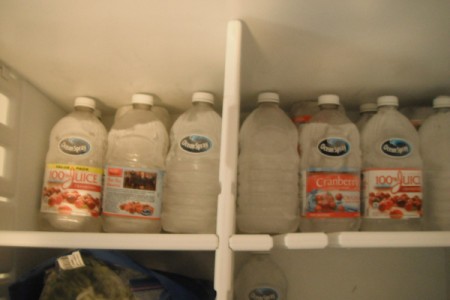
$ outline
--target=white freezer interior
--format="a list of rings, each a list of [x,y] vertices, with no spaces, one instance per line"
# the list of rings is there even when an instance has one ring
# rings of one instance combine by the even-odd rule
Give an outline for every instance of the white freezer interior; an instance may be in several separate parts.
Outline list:
[[[280,1],[129,1],[125,2],[95,1],[60,2],[52,1],[7,1],[0,1],[0,92],[10,100],[7,108],[0,105],[0,112],[7,111],[7,120],[0,125],[0,160],[4,156],[0,174],[0,297],[6,297],[6,288],[15,278],[46,258],[78,247],[122,250],[149,266],[214,280],[218,299],[232,299],[232,278],[251,251],[269,251],[288,276],[289,299],[450,299],[450,232],[375,234],[364,233],[310,234],[299,233],[272,237],[265,235],[251,236],[234,234],[234,215],[236,150],[239,110],[243,116],[253,108],[257,93],[264,90],[279,91],[286,111],[296,101],[313,99],[322,93],[338,93],[351,116],[355,119],[357,106],[382,94],[391,93],[399,96],[401,105],[430,105],[432,98],[440,94],[450,94],[450,33],[450,3],[446,1]],[[54,123],[69,111],[75,95],[87,95],[97,98],[105,115],[105,124],[110,125],[115,108],[128,103],[133,92],[150,92],[175,116],[190,106],[191,93],[199,89],[213,91],[218,99],[216,109],[222,112],[225,144],[222,149],[221,176],[222,193],[219,198],[219,227],[216,235],[127,235],[125,242],[116,234],[73,234],[37,232],[37,213],[49,132]],[[242,40],[240,23],[227,24],[232,19],[242,19]]]

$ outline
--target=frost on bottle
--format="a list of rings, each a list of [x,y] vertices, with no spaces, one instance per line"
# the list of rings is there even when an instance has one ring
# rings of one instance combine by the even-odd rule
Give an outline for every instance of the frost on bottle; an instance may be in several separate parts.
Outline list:
[[[301,210],[300,231],[311,232],[353,231],[359,229],[360,217],[360,180],[361,158],[359,134],[357,127],[339,110],[339,98],[335,95],[321,95],[318,100],[320,111],[312,117],[309,123],[304,126],[301,132],[299,142],[301,150],[300,154],[301,200]]]
[[[424,165],[424,201],[424,224],[426,229],[431,230],[450,230],[450,96],[440,96],[433,100],[433,106],[435,113],[424,122],[419,131],[420,141],[420,147]]]
[[[107,133],[105,128],[95,115],[95,100],[85,97],[76,97],[74,104],[74,111],[63,118],[53,127],[50,136],[49,150],[46,157],[46,165],[41,203],[42,229],[46,229],[66,231],[100,231],[100,215],[102,185],[103,163],[106,146]]]
[[[165,107],[152,105],[152,111],[156,116],[164,125],[166,128],[167,132],[171,131],[170,130],[171,124],[171,117],[169,113]],[[120,118],[127,112],[132,109],[133,105],[132,104],[128,104],[118,108],[114,116],[114,122],[115,122]]]
[[[252,254],[249,260],[245,263],[239,271],[235,279],[234,289],[235,297],[232,299],[241,300],[260,300],[264,299],[279,300],[283,300],[287,299],[287,281],[282,269],[271,260],[269,254],[263,253]]]
[[[360,133],[361,133],[364,127],[371,118],[375,115],[377,111],[377,107],[376,103],[365,103],[360,105],[360,117],[356,123],[356,125]]]
[[[422,161],[419,151],[419,134],[408,119],[397,110],[399,100],[394,96],[384,96],[377,99],[378,112],[367,124],[362,134],[363,168],[363,202],[364,210],[362,226],[362,230],[369,231],[397,231],[420,230],[420,223],[422,208]]]
[[[239,231],[247,233],[283,233],[296,231],[298,227],[298,212],[299,208],[298,193],[298,178],[297,171],[298,163],[297,140],[298,140],[296,127],[286,114],[279,107],[279,96],[275,93],[261,93],[258,98],[258,106],[247,118],[243,124],[240,132],[239,141],[240,152],[238,162],[237,226]]]
[[[221,118],[213,109],[214,98],[212,94],[203,92],[195,92],[192,98],[193,106],[180,116],[174,123],[170,133],[170,149],[166,161],[167,170],[165,180],[162,219],[162,226],[165,231],[180,233],[214,233],[216,228],[217,200],[220,189],[219,184],[219,162],[220,150]]]
[[[104,191],[103,211],[102,215],[104,232],[132,232],[143,233],[152,232],[157,233],[161,231],[161,207],[163,183],[163,178],[165,171],[165,160],[168,148],[168,134],[163,124],[152,111],[153,97],[145,94],[135,94],[132,98],[132,109],[116,120],[108,135],[108,148],[106,156]]]

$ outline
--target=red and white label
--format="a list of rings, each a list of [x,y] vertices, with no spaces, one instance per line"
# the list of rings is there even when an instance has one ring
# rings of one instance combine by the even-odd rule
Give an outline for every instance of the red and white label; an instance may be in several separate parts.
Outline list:
[[[103,170],[100,168],[95,168],[86,166],[59,164],[48,164],[46,168],[45,175],[44,184],[41,201],[41,212],[83,216],[90,216],[97,217],[100,215],[102,183],[102,178]]]
[[[163,181],[164,171],[158,169],[136,168],[106,165],[105,170],[105,179],[103,208],[102,213],[106,216],[125,217],[139,219],[147,219],[160,220],[161,208]]]
[[[339,171],[333,172],[316,170],[312,169],[307,171],[302,172],[303,197],[302,216],[309,218],[352,218],[360,216],[360,171]]]
[[[389,219],[395,219],[418,218],[422,216],[422,174],[421,170],[415,169],[368,169],[363,172],[363,195],[364,217],[368,218]]]

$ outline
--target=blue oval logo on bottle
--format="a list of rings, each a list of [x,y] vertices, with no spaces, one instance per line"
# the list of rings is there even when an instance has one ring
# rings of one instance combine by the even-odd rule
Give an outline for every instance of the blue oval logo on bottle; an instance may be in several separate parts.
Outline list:
[[[60,141],[59,145],[59,149],[63,152],[70,155],[82,155],[87,153],[90,151],[91,147],[89,142],[81,138],[73,137],[69,138],[66,138]]]
[[[323,155],[328,156],[335,157],[339,157],[347,155],[350,151],[350,144],[347,140],[340,138],[336,138],[332,137],[334,138],[327,138],[321,141],[318,145],[318,149]]]
[[[398,138],[393,138],[383,142],[381,145],[381,151],[385,154],[392,157],[406,157],[411,154],[412,150],[412,147],[406,140]]]
[[[278,300],[279,296],[278,292],[274,289],[269,287],[258,287],[260,288],[256,288],[249,293],[249,295],[248,299],[251,300]]]
[[[181,148],[182,149],[187,152],[192,153],[202,153],[206,152],[212,148],[212,142],[208,137],[199,135],[189,135],[180,140],[180,144],[179,144]]]

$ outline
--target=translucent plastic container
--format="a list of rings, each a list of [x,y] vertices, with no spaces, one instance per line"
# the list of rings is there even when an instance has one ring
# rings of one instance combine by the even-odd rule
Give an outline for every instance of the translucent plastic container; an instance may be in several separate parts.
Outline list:
[[[219,180],[219,169],[221,126],[221,117],[213,109],[214,97],[211,93],[197,92],[192,95],[192,107],[180,116],[175,122],[171,129],[170,136],[170,148],[166,163],[167,170],[165,178],[162,223],[164,231],[180,233],[214,233],[216,229],[217,199],[220,191]]]
[[[105,128],[94,113],[95,107],[95,100],[87,97],[77,97],[74,103],[74,111],[60,120],[51,130],[49,148],[46,158],[46,164],[41,205],[42,229],[47,230],[78,231],[100,231],[100,213],[102,193],[102,180],[104,156],[106,149],[106,139],[107,133]]]
[[[161,205],[163,189],[163,178],[165,171],[165,161],[169,143],[167,131],[162,123],[151,110],[153,102],[152,96],[144,94],[134,94],[132,100],[132,109],[116,120],[108,135],[108,149],[106,157],[103,210],[102,216],[103,224],[103,230],[107,232],[129,232],[146,233],[150,232],[157,233],[161,231]]]
[[[283,300],[287,300],[287,281],[285,275],[280,267],[275,264],[270,258],[269,254],[262,253],[252,254],[252,255],[248,261],[243,265],[235,279],[235,297],[232,299],[241,300],[264,299]]]
[[[238,161],[238,187],[237,210],[237,227],[240,232],[251,233],[283,233],[296,231],[298,224],[299,203],[298,198],[298,166],[299,160],[297,150],[297,131],[295,126],[286,114],[279,107],[279,95],[275,93],[261,93],[258,97],[258,106],[246,119],[240,131],[239,142],[240,151]]]
[[[421,229],[422,201],[422,161],[419,149],[419,134],[408,119],[397,110],[398,104],[398,98],[394,96],[384,96],[377,99],[378,111],[367,124],[362,133],[363,167],[363,196],[364,212],[362,226],[362,230],[371,231],[404,231]]]
[[[167,131],[168,132],[169,132],[172,125],[172,119],[168,111],[165,107],[152,105],[152,111],[164,125]],[[133,108],[132,104],[128,104],[120,107],[117,109],[114,118],[114,122],[118,119],[122,117],[127,112]]]
[[[427,230],[450,230],[450,130],[450,96],[440,96],[433,100],[433,107],[435,111],[422,125],[419,130],[420,142],[420,148],[424,165],[424,214],[424,225]]]
[[[376,103],[365,103],[360,105],[360,117],[356,123],[356,125],[360,133],[361,133],[364,127],[371,118],[375,115],[377,111],[377,107]]]
[[[321,232],[354,231],[359,229],[360,219],[360,178],[361,158],[359,134],[357,127],[339,110],[339,97],[335,95],[321,95],[318,102],[320,110],[302,129],[299,142],[301,147],[300,160],[301,190],[300,196],[301,200],[301,210],[300,231],[307,232]]]

